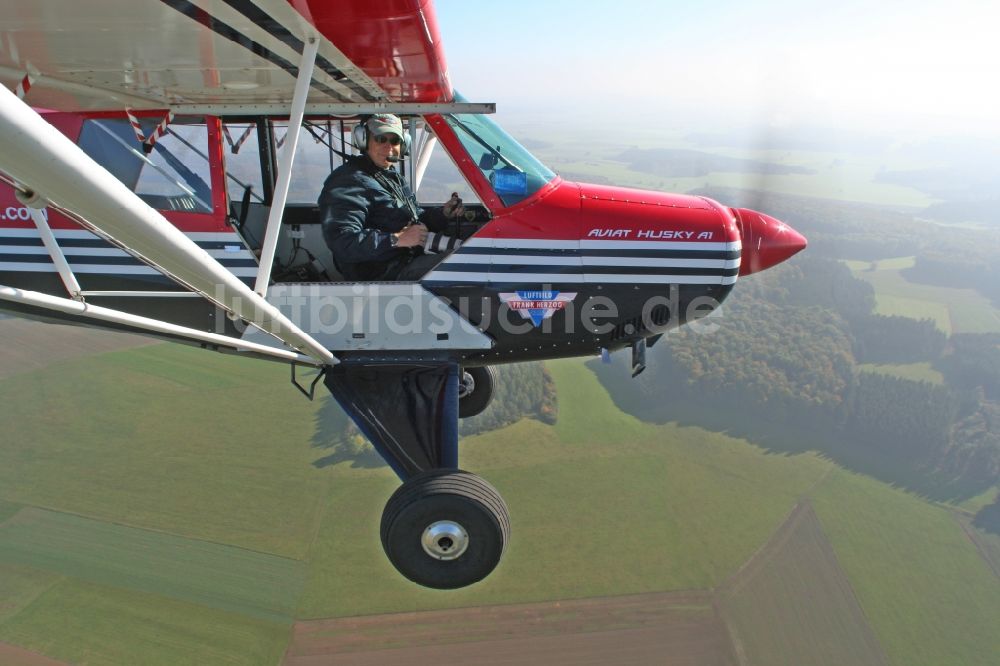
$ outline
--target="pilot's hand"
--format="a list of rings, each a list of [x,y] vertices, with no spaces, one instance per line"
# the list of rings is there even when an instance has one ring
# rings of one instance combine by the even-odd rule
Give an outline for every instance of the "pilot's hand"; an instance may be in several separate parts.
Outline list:
[[[408,226],[396,234],[396,247],[411,247],[422,246],[426,240],[428,229],[422,224],[417,223]]]
[[[453,192],[451,198],[444,204],[442,212],[446,218],[451,219],[457,218],[463,216],[465,211],[462,199],[458,196],[457,192]]]

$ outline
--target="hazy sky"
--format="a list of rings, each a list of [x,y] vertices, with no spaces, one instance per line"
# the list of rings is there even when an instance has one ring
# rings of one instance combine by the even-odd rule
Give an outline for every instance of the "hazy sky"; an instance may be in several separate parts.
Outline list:
[[[697,125],[820,125],[872,130],[954,130],[992,136],[1000,136],[1000,3],[996,0],[882,1],[830,0],[672,1],[619,0],[615,1],[510,0],[494,3],[464,0],[435,0],[453,84],[471,101],[497,101],[501,117],[529,112],[580,114],[584,108],[606,116],[627,111],[667,114]]]

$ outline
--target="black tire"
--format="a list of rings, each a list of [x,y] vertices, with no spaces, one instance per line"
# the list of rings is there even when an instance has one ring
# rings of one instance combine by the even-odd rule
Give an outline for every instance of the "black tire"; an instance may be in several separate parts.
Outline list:
[[[463,369],[460,381],[459,418],[467,418],[482,413],[492,401],[497,383],[497,370],[491,366],[477,366]]]
[[[381,524],[381,541],[388,559],[401,574],[413,582],[435,589],[452,589],[464,587],[483,579],[495,569],[505,551],[510,535],[510,522],[507,506],[495,488],[478,476],[459,470],[432,470],[417,475],[406,481],[389,499],[384,509]],[[436,542],[432,537],[443,525],[448,529],[460,528],[459,536],[452,543],[447,533]],[[447,548],[463,545],[460,552]],[[425,540],[431,543],[432,553],[425,544]]]

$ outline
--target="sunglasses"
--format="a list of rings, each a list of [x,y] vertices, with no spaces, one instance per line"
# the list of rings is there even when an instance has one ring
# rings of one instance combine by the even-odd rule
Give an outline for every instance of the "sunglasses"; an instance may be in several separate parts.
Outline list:
[[[384,144],[388,142],[393,146],[398,146],[401,142],[401,138],[395,135],[385,134],[377,135],[373,137],[374,141],[379,144]]]

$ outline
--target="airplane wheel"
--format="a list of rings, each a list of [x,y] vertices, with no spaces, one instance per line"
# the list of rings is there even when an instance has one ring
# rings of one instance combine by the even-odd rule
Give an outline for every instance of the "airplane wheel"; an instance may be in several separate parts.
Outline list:
[[[463,369],[459,384],[459,418],[465,418],[477,415],[483,412],[492,401],[497,381],[497,370],[491,366],[480,366]]]
[[[453,589],[469,585],[485,578],[498,564],[509,540],[510,524],[507,506],[495,488],[479,476],[459,470],[430,470],[407,480],[388,500],[381,520],[381,540],[387,556],[398,571],[411,581],[430,588]]]

